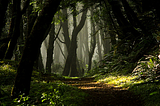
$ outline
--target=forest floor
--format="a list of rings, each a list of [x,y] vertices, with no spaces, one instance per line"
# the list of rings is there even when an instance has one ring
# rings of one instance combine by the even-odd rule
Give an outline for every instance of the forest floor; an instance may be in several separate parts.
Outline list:
[[[98,82],[94,81],[94,78],[81,78],[77,79],[66,79],[61,82],[65,82],[63,83],[68,84],[77,87],[89,95],[88,96],[85,100],[83,106],[143,106],[141,99],[140,100],[139,96],[134,95],[133,93],[127,90],[127,88],[115,87],[106,83]]]

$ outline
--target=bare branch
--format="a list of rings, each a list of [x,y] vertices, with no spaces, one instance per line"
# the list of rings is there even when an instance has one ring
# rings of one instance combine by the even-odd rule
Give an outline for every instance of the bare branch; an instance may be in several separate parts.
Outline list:
[[[59,29],[57,33],[55,39],[54,37],[54,41],[57,39],[61,29],[62,25],[63,24],[61,24]]]

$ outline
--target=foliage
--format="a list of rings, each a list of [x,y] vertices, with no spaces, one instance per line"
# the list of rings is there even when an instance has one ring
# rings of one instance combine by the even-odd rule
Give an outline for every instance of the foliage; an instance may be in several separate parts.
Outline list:
[[[41,11],[42,11],[43,5],[43,3],[38,3],[37,1],[34,1],[30,2],[30,6],[31,5],[34,7],[32,13],[37,12],[37,13]]]
[[[156,81],[159,75],[160,74],[158,74],[160,70],[158,69],[159,65],[159,58],[158,60],[157,56],[154,56],[150,55],[148,56],[147,56],[145,60],[142,61],[142,60],[139,61],[136,67],[133,71],[133,75],[137,75],[140,77],[138,78],[145,79],[147,81]]]
[[[103,75],[105,74],[114,72],[126,74],[131,73],[136,65],[136,63],[129,63],[129,58],[132,58],[125,55],[123,55],[119,53],[115,54],[111,51],[109,54],[105,54],[107,55],[103,58],[105,59],[99,62],[95,65],[94,65],[95,67],[87,73],[87,76],[92,76],[97,74],[97,75],[101,74],[99,75]]]
[[[27,95],[26,97],[22,95],[19,95],[19,98],[14,99],[13,102],[17,105],[22,106],[29,105],[28,101],[29,103],[29,97]]]
[[[44,93],[43,92],[41,97],[43,105],[49,105],[56,106],[63,105],[62,101],[60,97],[59,90],[58,92],[55,88],[54,91],[54,92],[48,94]]]
[[[46,81],[44,80],[36,80],[39,79],[39,72],[35,71],[33,71],[32,76],[31,88],[30,95],[26,96],[22,95],[19,95],[19,97],[13,100],[12,100],[10,96],[11,88],[13,87],[13,83],[15,76],[16,71],[13,66],[5,63],[7,62],[1,61],[0,72],[0,76],[2,80],[0,80],[1,81],[0,92],[0,105],[3,106],[9,105],[16,106],[21,106],[38,105],[42,105],[61,106],[65,105],[68,106],[74,106],[81,105],[83,100],[85,99],[86,95],[85,93],[81,91],[77,88],[67,85],[60,81],[56,80],[54,80],[54,77],[59,78],[61,78],[54,75],[51,77],[52,79],[50,83],[46,83]]]
[[[135,94],[140,96],[142,101],[144,101],[144,105],[147,106],[158,106],[160,105],[159,98],[160,98],[160,94],[159,90],[160,88],[160,84],[158,83],[141,83],[143,84],[138,84],[133,86],[129,88],[129,91],[136,93]]]
[[[159,101],[160,95],[159,88],[160,90],[160,83],[156,81],[158,80],[153,81],[153,78],[155,78],[155,74],[153,70],[155,70],[158,68],[154,67],[160,62],[158,61],[156,56],[147,56],[147,60],[142,62],[142,59],[137,65],[139,70],[136,70],[136,72],[137,74],[134,73],[134,74],[131,73],[126,75],[121,71],[122,72],[116,71],[110,72],[103,74],[102,75],[100,70],[99,73],[96,73],[96,80],[99,82],[106,83],[113,86],[114,87],[119,87],[123,89],[128,90],[141,98],[141,101],[145,103],[143,104],[146,106],[158,106],[160,105]],[[145,75],[149,76],[148,79],[142,79],[141,76],[146,72],[148,73]],[[98,66],[99,70],[104,69],[104,67],[99,68]],[[106,66],[108,65],[103,65]],[[110,62],[109,64],[111,64]],[[140,65],[142,66],[139,66]],[[149,79],[151,80],[148,80]]]
[[[116,72],[111,72],[113,73],[104,74],[106,75],[101,75],[97,76],[96,81],[97,79],[99,83],[100,82],[106,83],[113,86],[114,87],[122,88],[123,89],[128,90],[133,93],[137,96],[141,98],[141,100],[144,104],[144,106],[159,106],[160,104],[159,100],[160,96],[160,90],[159,92],[160,87],[160,83],[158,82],[146,82],[146,81],[142,79],[138,79],[138,76],[132,76],[131,74],[127,75],[123,75]]]
[[[0,79],[1,77],[0,84],[3,85],[8,85],[13,84],[13,83],[15,76],[16,72],[14,68],[12,67],[10,66],[12,65],[4,64],[3,64],[1,60],[2,65],[0,65]]]

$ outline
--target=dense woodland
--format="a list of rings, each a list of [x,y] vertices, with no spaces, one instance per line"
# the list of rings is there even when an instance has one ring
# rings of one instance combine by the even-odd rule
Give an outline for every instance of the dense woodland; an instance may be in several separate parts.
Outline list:
[[[117,73],[121,75],[137,76],[135,80],[144,80],[144,83],[156,83],[158,87],[160,71],[159,58],[160,24],[160,0],[152,0],[152,2],[148,0],[61,0],[57,1],[53,0],[0,0],[0,55],[0,62],[1,68],[4,64],[10,65],[14,68],[15,72],[13,76],[13,83],[10,85],[13,87],[9,95],[13,99],[17,98],[21,95],[26,96],[30,95],[33,89],[32,85],[34,74],[38,78],[38,82],[43,77],[47,83],[50,83],[49,79],[65,79],[64,76],[72,77],[85,78],[92,77],[100,79],[100,76],[104,76],[109,78],[110,73]],[[160,92],[154,90],[149,93],[156,96]],[[0,96],[4,94],[2,89],[5,84],[2,82]],[[1,100],[5,100],[0,98],[0,104],[2,103]],[[56,106],[63,105],[61,104],[57,104]],[[4,69],[0,68],[0,72]],[[65,88],[69,90],[73,88]]]

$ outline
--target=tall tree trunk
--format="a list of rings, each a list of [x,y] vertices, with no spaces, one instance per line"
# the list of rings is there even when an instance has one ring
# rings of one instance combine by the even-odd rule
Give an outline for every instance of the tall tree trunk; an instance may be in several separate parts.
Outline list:
[[[107,37],[111,37],[111,43],[113,46],[117,43],[116,40],[116,32],[115,34],[114,30],[117,30],[114,25],[113,19],[112,19],[110,11],[110,7],[106,6],[107,14],[107,19],[106,20],[107,24],[107,28],[109,36]],[[106,33],[105,35],[107,36]],[[109,52],[108,50],[107,52]],[[106,41],[107,41],[107,40],[106,39]]]
[[[13,52],[16,46],[17,42],[17,41],[20,35],[20,24],[22,17],[22,15],[26,10],[29,4],[29,1],[31,0],[27,0],[26,3],[26,4],[21,11],[20,7],[21,1],[19,0],[13,0],[13,12],[12,16],[11,25],[10,31],[9,33],[12,38],[9,43],[9,47],[8,47],[5,55],[5,59],[11,59],[13,55]]]
[[[0,0],[0,14],[1,12],[0,19],[1,19],[0,24],[0,39],[3,35],[2,34],[2,30],[5,26],[6,20],[7,20],[5,14],[6,16],[7,5],[8,7],[9,1],[10,0]],[[8,38],[2,39],[0,41],[0,59],[3,59],[5,55],[6,49],[7,51],[8,44],[11,38],[9,36]]]
[[[26,39],[28,37],[31,31],[36,19],[37,19],[38,13],[39,12],[33,12],[33,6],[31,5],[30,4],[26,12],[27,19],[27,23],[26,34]]]
[[[119,1],[112,0],[108,1],[112,8],[114,14],[116,18],[119,25],[120,29],[122,32],[122,34],[120,34],[119,39],[123,39],[123,41],[122,43],[126,41],[124,40],[129,40],[131,45],[127,45],[130,46],[129,50],[125,51],[124,54],[124,55],[127,54],[129,55],[136,54],[127,60],[127,61],[133,63],[137,62],[145,53],[155,45],[156,41],[149,29],[146,28],[141,24],[133,10],[131,8],[126,0],[121,0],[124,7],[124,9],[126,13],[128,20],[124,17],[124,15],[121,10],[120,7],[120,1]],[[137,30],[136,29],[136,28],[140,28],[142,30],[141,32]],[[143,44],[143,48],[142,46]]]
[[[83,27],[86,19],[87,10],[85,10],[82,15],[81,18],[81,20],[78,26],[74,28],[73,32],[72,33],[72,37],[69,50],[68,52],[68,56],[66,60],[65,69],[64,67],[63,75],[68,76],[70,71],[71,63],[72,65],[72,60],[74,56],[73,54],[76,54],[77,44],[77,36],[80,31]]]
[[[105,39],[105,34],[101,29],[100,31],[101,37],[104,50],[104,52],[103,50],[104,55],[108,53],[109,52],[108,49],[108,44],[106,40],[108,39]]]
[[[67,15],[67,9],[63,9],[62,11],[65,16],[65,20],[63,24],[61,22],[63,30],[63,34],[65,42],[66,48],[67,46],[67,51],[69,51],[70,42],[71,42],[69,37],[69,33],[68,28],[69,30],[68,25],[68,15],[67,17],[68,13]]]
[[[18,61],[20,60],[20,54],[22,54],[23,50],[23,46],[22,46],[24,42],[23,35],[23,20],[21,18],[20,23],[20,35],[18,39],[15,51],[15,60]]]
[[[89,53],[88,40],[88,35],[89,37],[88,30],[88,22],[86,22],[86,27],[84,27],[86,34],[85,32],[84,38],[85,36],[84,41],[84,47],[83,45],[84,53],[84,63],[85,67],[84,65],[85,68],[87,63],[88,65],[89,61]]]
[[[132,36],[129,36],[128,32],[129,33],[130,33],[134,35],[134,38],[136,38],[140,36],[140,33],[136,30],[134,28],[128,21],[124,16],[122,13],[120,5],[120,3],[121,2],[112,0],[110,1],[109,2],[109,3],[111,6],[114,14],[116,18],[120,28],[119,32],[120,30],[120,32],[118,36],[119,39],[125,39],[123,38],[127,39],[131,39],[134,40]]]
[[[73,55],[72,60],[71,58],[71,63],[70,70],[71,68],[70,73],[70,77],[73,77],[78,76],[77,68],[77,64],[76,59],[77,61],[76,57],[77,59],[77,41],[78,32],[77,35],[72,35],[72,39],[70,40],[75,40],[76,42],[73,44],[76,45],[76,46],[75,50],[72,51],[74,51],[72,55]],[[77,16],[76,11],[76,7],[74,7],[74,8],[73,12],[74,10],[73,15],[73,24],[74,30],[77,26],[77,23],[76,14]],[[74,37],[75,36],[77,37]],[[71,46],[72,46],[72,45],[71,44]]]
[[[49,35],[49,42],[47,50],[47,54],[46,67],[47,73],[51,74],[51,66],[53,62],[53,53],[54,47],[55,33],[55,25],[53,22]]]
[[[28,38],[26,41],[24,49],[21,60],[18,67],[15,82],[14,87],[12,91],[12,97],[16,97],[20,94],[28,95],[30,90],[30,85],[31,77],[33,69],[34,61],[35,61],[42,43],[46,36],[44,36],[46,31],[51,23],[54,15],[55,14],[60,3],[60,0],[59,1],[51,0],[46,0],[45,3],[45,5],[36,21]],[[52,13],[51,11],[52,9]]]
[[[77,61],[76,57],[77,55],[75,51],[73,55],[72,53],[73,57],[71,61],[72,61],[71,66],[71,68],[70,77],[74,77],[78,76],[77,65]]]
[[[10,28],[10,33],[12,38],[9,43],[9,47],[8,47],[5,55],[5,59],[11,59],[13,55],[13,52],[16,46],[18,38],[20,35],[20,21],[22,16],[20,12],[20,5],[21,1],[19,0],[13,0],[13,12],[12,16],[11,27],[12,27],[14,28]]]
[[[97,39],[97,43],[98,51],[99,61],[103,60],[102,59],[102,55],[101,51],[103,51],[101,49],[100,38],[101,35],[98,34]]]
[[[92,30],[93,34],[91,36],[91,41],[89,55],[89,59],[88,68],[88,72],[91,68],[92,64],[92,59],[96,45],[96,36],[95,25],[93,21],[92,23],[92,27],[93,29]],[[92,15],[92,12],[91,13]]]
[[[8,3],[9,5],[9,0],[0,0],[0,14],[1,12],[0,19],[1,19],[0,24],[0,36],[1,38],[2,29],[4,28],[6,20],[5,14],[7,9]]]
[[[44,73],[45,69],[44,71],[44,66],[42,56],[41,50],[39,50],[38,65],[38,69],[40,73]]]

